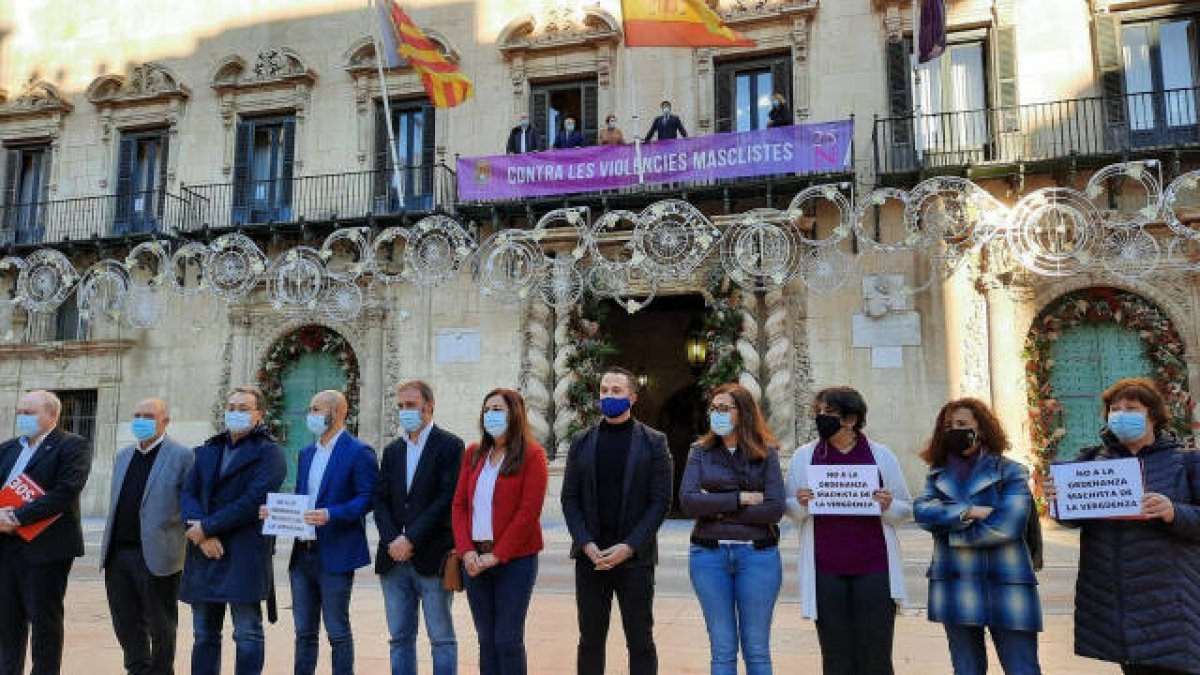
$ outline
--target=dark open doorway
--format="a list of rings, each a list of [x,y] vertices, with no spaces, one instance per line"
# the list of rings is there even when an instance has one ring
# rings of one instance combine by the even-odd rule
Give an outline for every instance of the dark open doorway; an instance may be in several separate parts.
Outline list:
[[[698,330],[705,311],[704,299],[698,295],[677,295],[657,298],[646,308],[631,316],[614,303],[607,315],[606,326],[619,353],[613,362],[632,370],[638,377],[641,389],[633,411],[636,418],[666,434],[674,462],[673,513],[676,506],[679,486],[690,445],[706,428],[705,401],[695,373],[690,369],[686,355],[686,340],[691,332]]]

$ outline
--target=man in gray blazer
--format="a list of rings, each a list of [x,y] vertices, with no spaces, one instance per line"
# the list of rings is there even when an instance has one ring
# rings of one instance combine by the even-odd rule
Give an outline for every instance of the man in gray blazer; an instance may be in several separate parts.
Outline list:
[[[179,587],[185,552],[185,529],[180,513],[180,496],[185,478],[194,461],[193,451],[164,435],[170,419],[166,404],[158,398],[149,398],[137,404],[130,427],[137,443],[120,451],[115,458],[110,505],[101,552],[101,562],[114,630],[124,653],[124,665],[128,675],[171,675],[175,653]]]

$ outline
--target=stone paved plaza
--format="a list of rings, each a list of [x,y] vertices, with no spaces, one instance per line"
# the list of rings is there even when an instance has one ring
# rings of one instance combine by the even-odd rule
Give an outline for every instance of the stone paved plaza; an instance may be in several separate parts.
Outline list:
[[[662,532],[663,561],[659,568],[656,634],[663,674],[707,673],[708,653],[703,619],[687,578],[687,539],[690,521],[668,521]],[[567,560],[568,537],[561,519],[546,519],[547,540],[527,629],[531,674],[566,675],[573,673],[576,633],[571,564]],[[67,597],[67,637],[64,673],[71,675],[115,675],[121,672],[121,653],[113,636],[96,559],[103,522],[95,519],[84,522],[89,556],[77,562]],[[1075,532],[1046,524],[1047,567],[1040,575],[1047,624],[1041,640],[1042,664],[1046,675],[1100,675],[1119,672],[1113,666],[1073,656],[1071,612],[1078,540]],[[925,590],[924,569],[931,549],[929,535],[910,525],[901,531],[911,601],[898,622],[894,654],[898,675],[949,675],[948,651],[939,625],[928,623],[923,614]],[[800,619],[796,588],[794,528],[785,529],[785,587],[777,609],[772,640],[776,673],[819,673],[819,653],[813,624]],[[353,606],[358,674],[387,675],[387,639],[381,594],[373,573],[366,569],[359,571]],[[267,674],[282,675],[292,672],[292,626],[285,568],[286,556],[281,553],[276,560],[281,613],[280,622],[267,628]],[[477,672],[475,635],[464,595],[455,598],[454,611],[460,644],[460,671],[465,675]],[[177,668],[186,674],[190,644],[190,611],[182,606]],[[610,673],[627,673],[619,631],[610,636]],[[233,673],[232,646],[227,635],[223,673]],[[420,645],[422,672],[429,672],[427,643],[422,639]],[[320,672],[328,672],[328,648],[323,644]]]

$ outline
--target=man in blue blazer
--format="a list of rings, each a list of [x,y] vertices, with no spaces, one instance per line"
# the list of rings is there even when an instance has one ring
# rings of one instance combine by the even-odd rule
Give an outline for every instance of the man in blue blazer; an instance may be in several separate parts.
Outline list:
[[[195,449],[195,460],[181,494],[181,510],[189,539],[181,584],[180,600],[192,605],[194,639],[191,663],[192,675],[219,675],[221,658],[221,633],[227,605],[232,617],[236,657],[235,675],[257,675],[262,672],[265,656],[261,603],[270,596],[272,539],[262,536],[258,513],[268,493],[278,492],[287,472],[284,452],[263,424],[265,398],[255,387],[236,387],[228,397],[224,418],[225,430]]]
[[[320,623],[323,617],[332,653],[332,672],[336,675],[354,675],[354,649],[349,610],[355,570],[371,562],[363,518],[371,510],[372,498],[379,472],[374,449],[350,434],[345,425],[349,403],[341,391],[327,390],[317,393],[311,400],[306,426],[317,439],[301,451],[298,465],[296,493],[310,495],[310,509],[305,514],[305,522],[315,527],[316,539],[294,541],[289,567],[296,635],[294,672],[298,675],[314,675],[317,666]],[[265,518],[269,513],[264,505],[260,515]]]
[[[564,121],[563,129],[556,135],[553,146],[556,149],[563,149],[584,147],[587,143],[586,139],[583,133],[577,129],[576,120],[572,117],[567,117]]]
[[[679,117],[673,114],[670,101],[663,100],[661,104],[661,116],[655,117],[650,128],[643,141],[649,143],[656,135],[658,140],[673,140],[679,138],[687,138],[688,135]]]
[[[117,453],[114,463],[110,502],[100,557],[113,628],[123,651],[125,671],[133,675],[171,675],[176,651],[179,589],[186,545],[180,502],[184,481],[193,464],[193,450],[178,443],[166,435],[170,415],[165,402],[157,398],[149,398],[138,403],[134,409],[131,429],[136,442]]]
[[[461,439],[433,424],[434,396],[431,386],[418,380],[400,384],[396,394],[401,436],[384,448],[380,477],[375,494],[375,520],[380,536],[375,568],[381,579],[390,638],[390,659],[392,675],[416,675],[416,642],[419,606],[423,611],[431,650],[434,675],[457,675],[457,644],[451,613],[451,592],[443,588],[442,573],[454,544],[451,523],[451,507],[465,447]]]

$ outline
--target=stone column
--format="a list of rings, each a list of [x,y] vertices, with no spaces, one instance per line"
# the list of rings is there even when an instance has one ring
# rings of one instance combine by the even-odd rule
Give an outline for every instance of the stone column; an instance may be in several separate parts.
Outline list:
[[[1010,291],[993,276],[984,274],[977,281],[976,286],[983,295],[987,307],[988,351],[992,406],[1010,439],[1028,438],[1028,417],[1026,413],[1024,364],[1022,356],[1024,336],[1017,330],[1017,314],[1014,300]],[[1014,457],[1027,464],[1031,464],[1027,444],[1014,444],[1015,448],[1020,448]]]

